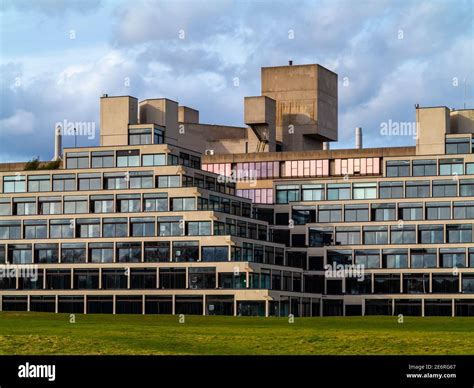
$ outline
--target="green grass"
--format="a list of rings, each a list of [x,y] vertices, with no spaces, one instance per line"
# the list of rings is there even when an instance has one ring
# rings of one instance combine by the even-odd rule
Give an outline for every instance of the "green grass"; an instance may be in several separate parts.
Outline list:
[[[474,355],[474,318],[424,317],[405,317],[404,323],[397,323],[397,317],[344,317],[298,318],[291,325],[286,318],[220,317],[186,316],[184,324],[179,324],[177,316],[161,315],[76,315],[76,323],[69,323],[69,314],[27,313],[2,312],[0,316],[0,355],[81,355],[85,354],[122,355],[325,355],[371,355],[390,354],[394,355],[467,354]]]

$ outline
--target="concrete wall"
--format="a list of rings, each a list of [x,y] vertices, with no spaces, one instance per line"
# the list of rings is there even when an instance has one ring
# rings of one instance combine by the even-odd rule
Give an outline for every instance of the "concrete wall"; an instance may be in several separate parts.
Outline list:
[[[136,98],[129,96],[121,96],[105,97],[105,96],[100,99],[100,146],[123,145],[128,145],[128,125],[131,124],[133,125],[138,123],[138,102]]]
[[[464,110],[452,111],[450,115],[451,123],[451,129],[450,133],[459,134],[474,133],[474,109],[462,109]]]
[[[426,108],[416,108],[417,137],[416,148],[416,155],[437,155],[445,153],[445,136],[450,130],[450,110],[446,107],[430,107]]]

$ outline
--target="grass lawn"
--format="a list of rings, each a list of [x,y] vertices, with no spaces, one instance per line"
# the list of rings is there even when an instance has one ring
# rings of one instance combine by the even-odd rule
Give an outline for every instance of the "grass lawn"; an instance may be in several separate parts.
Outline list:
[[[0,355],[80,355],[84,354],[125,355],[302,355],[366,355],[389,354],[395,355],[466,354],[474,355],[474,318],[426,317],[405,317],[404,323],[397,323],[397,317],[344,317],[296,318],[291,325],[286,318],[186,316],[184,325],[178,322],[178,316],[158,315],[75,315],[76,323],[70,323],[68,314],[0,312]]]

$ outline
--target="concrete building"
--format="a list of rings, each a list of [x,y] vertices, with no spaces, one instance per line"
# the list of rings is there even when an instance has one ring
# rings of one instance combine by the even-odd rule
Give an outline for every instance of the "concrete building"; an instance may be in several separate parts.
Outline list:
[[[370,315],[474,315],[474,110],[451,110],[445,107],[416,108],[415,125],[386,132],[380,136],[397,136],[403,131],[416,131],[416,147],[363,148],[362,130],[358,128],[358,149],[330,150],[328,144],[337,140],[337,75],[318,65],[292,65],[262,69],[262,95],[244,98],[244,127],[235,127],[201,124],[197,110],[167,99],[138,100],[129,96],[101,97],[100,147],[64,149],[60,169],[26,171],[22,163],[0,165],[0,261],[5,269],[24,269],[0,275],[0,305],[3,310],[101,313],[210,314],[283,316]]]

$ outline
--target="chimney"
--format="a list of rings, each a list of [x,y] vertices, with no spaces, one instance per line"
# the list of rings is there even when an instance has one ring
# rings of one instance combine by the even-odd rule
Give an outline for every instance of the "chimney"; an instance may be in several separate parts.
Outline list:
[[[328,142],[323,142],[323,150],[329,150],[330,148],[330,143]]]
[[[292,66],[293,65],[293,61],[291,60],[289,60],[289,66]]]
[[[62,154],[62,128],[60,124],[58,124],[55,129],[54,148],[54,156],[53,160],[56,161],[60,159]]]
[[[362,140],[362,128],[360,127],[356,127],[355,132],[355,138],[356,136],[355,143],[355,148],[358,149],[362,149],[363,147]]]

